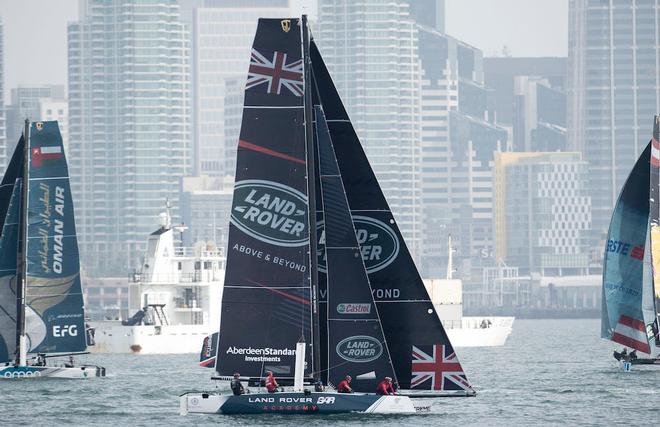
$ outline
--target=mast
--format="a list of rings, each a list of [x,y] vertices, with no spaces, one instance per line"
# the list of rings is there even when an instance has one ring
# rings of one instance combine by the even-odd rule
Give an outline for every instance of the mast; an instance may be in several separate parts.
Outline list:
[[[311,69],[311,63],[309,51],[310,41],[307,20],[307,15],[303,14],[302,19],[303,56],[304,78],[304,109],[307,176],[308,210],[309,236],[310,276],[312,307],[313,375],[318,376],[320,368],[319,339],[320,341],[318,301],[318,272],[316,224],[316,211],[315,166],[313,121],[312,110]]]
[[[18,277],[17,284],[17,334],[18,366],[27,366],[27,342],[25,330],[25,297],[27,281],[27,215],[29,167],[29,155],[30,149],[29,138],[30,122],[26,117],[24,131],[23,170],[21,192],[21,196],[19,228],[19,250],[17,268],[17,273]]]

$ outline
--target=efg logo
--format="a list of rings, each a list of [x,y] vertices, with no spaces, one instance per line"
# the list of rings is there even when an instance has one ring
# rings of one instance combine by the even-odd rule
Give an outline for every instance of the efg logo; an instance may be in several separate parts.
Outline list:
[[[383,346],[378,340],[370,336],[362,336],[354,336],[346,338],[339,342],[336,347],[337,354],[343,359],[350,362],[364,363],[378,359],[383,352]]]
[[[290,187],[274,182],[262,180],[246,180],[236,183],[231,217],[231,223],[245,233],[256,239],[270,244],[289,247],[302,246],[308,243],[307,222],[307,199],[304,194]]]
[[[356,235],[366,269],[369,274],[376,272],[388,266],[395,260],[398,255],[400,246],[399,241],[395,232],[390,226],[379,220],[370,217],[358,215],[353,215],[353,219]],[[325,242],[325,229],[323,221],[318,221],[317,226],[318,248],[318,267],[321,272],[326,272]]]

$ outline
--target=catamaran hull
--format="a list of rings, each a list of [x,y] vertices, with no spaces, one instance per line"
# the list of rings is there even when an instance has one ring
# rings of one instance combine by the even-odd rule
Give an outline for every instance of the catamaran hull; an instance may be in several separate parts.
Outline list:
[[[434,402],[438,401],[438,397],[427,397],[413,398],[409,396],[384,396],[369,394],[312,393],[308,394],[291,392],[270,394],[266,393],[250,394],[239,396],[194,392],[180,395],[180,415],[186,415],[190,413],[215,414],[264,414],[268,413],[287,414],[306,414],[313,415],[351,413],[397,414],[409,414],[430,412]]]
[[[637,358],[639,359],[632,360],[631,363],[633,365],[653,365],[659,367],[660,367],[660,358]]]
[[[0,367],[0,379],[45,378],[76,379],[84,379],[96,377],[105,377],[105,368],[99,366],[87,365],[76,367],[48,367],[26,366],[20,367],[10,366]]]

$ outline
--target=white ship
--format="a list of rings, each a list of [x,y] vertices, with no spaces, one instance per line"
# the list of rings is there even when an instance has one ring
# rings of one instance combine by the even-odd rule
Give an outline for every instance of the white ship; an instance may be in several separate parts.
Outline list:
[[[149,236],[145,259],[140,271],[132,275],[129,285],[129,313],[133,314],[128,320],[94,322],[96,346],[90,348],[93,352],[106,353],[162,354],[199,353],[203,338],[219,330],[220,306],[225,270],[225,258],[221,250],[202,244],[189,248],[175,246],[174,232],[182,232],[183,227],[172,227],[169,212],[160,214],[161,227]]]
[[[462,313],[462,280],[453,279],[453,251],[451,236],[449,236],[448,246],[449,250],[447,273],[446,279],[425,279],[424,283],[439,317],[451,342],[454,347],[480,347],[503,346],[512,330],[515,317],[486,316],[482,317],[464,317]]]

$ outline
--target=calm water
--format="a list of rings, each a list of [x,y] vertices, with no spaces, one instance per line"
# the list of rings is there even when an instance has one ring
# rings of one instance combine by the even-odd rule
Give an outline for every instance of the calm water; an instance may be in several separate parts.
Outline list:
[[[625,373],[617,371],[611,353],[614,345],[598,339],[599,320],[517,320],[506,346],[499,348],[459,349],[459,356],[468,376],[478,392],[477,397],[446,399],[440,404],[441,414],[396,417],[347,415],[324,417],[305,417],[305,425],[450,425],[611,425],[618,423],[629,425],[658,425],[660,418],[660,369]],[[178,416],[178,396],[181,392],[215,388],[209,379],[211,371],[197,366],[195,355],[173,356],[92,355],[89,360],[106,366],[111,377],[87,381],[63,380],[25,380],[0,382],[0,425],[102,425],[113,426],[136,425],[290,425],[301,422],[301,416],[262,416],[240,417],[193,415]]]

